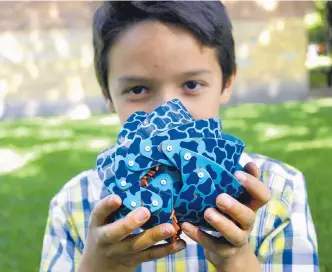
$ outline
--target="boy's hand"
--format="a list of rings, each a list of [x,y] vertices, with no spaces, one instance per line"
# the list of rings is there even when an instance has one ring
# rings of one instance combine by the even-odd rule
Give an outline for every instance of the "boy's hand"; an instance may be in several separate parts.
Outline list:
[[[124,218],[110,224],[106,223],[107,218],[121,206],[121,199],[115,195],[111,195],[98,202],[92,212],[89,223],[87,239],[79,269],[80,272],[85,271],[113,271],[111,272],[124,271],[129,272],[135,270],[141,263],[164,257],[182,250],[185,246],[185,241],[179,241],[173,244],[157,245],[153,245],[172,236],[177,232],[171,224],[163,224],[150,229],[136,235],[131,234],[134,230],[142,226],[151,217],[148,209],[141,207],[136,209],[130,213]]]
[[[222,194],[217,197],[216,204],[222,211],[230,216],[236,223],[227,218],[215,209],[211,208],[207,209],[205,213],[205,218],[215,229],[221,233],[223,237],[219,238],[214,237],[202,231],[198,228],[189,223],[182,224],[183,231],[192,239],[205,248],[205,256],[215,267],[219,271],[261,271],[260,264],[250,246],[248,241],[249,235],[254,226],[256,211],[270,200],[271,195],[269,189],[258,179],[260,174],[255,164],[249,162],[245,167],[250,174],[243,172],[239,172],[235,174],[236,178],[241,182],[251,196],[249,202],[244,205],[228,195]]]

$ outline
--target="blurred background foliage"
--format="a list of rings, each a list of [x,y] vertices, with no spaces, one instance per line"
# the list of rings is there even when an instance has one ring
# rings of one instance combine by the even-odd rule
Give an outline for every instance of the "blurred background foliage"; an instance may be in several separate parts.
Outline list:
[[[321,0],[317,0],[316,2],[315,0],[315,5],[316,11],[312,13],[305,16],[305,21],[307,26],[309,42],[314,43],[319,43],[323,44],[327,42],[328,37],[328,33],[327,14],[326,1]]]
[[[310,48],[313,47],[316,49],[317,56],[313,62],[307,65],[309,70],[309,80],[311,91],[316,91],[315,88],[322,88],[327,87],[328,83],[327,74],[332,64],[331,57],[331,51],[330,54],[328,49],[329,45],[329,31],[328,16],[327,1],[319,0],[315,0],[315,11],[306,15],[304,19],[307,28],[308,38],[308,54],[310,54]]]

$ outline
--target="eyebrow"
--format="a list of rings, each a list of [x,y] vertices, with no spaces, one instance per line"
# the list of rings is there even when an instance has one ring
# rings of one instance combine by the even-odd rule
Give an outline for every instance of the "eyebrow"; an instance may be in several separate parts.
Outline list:
[[[117,81],[122,84],[133,82],[148,82],[152,80],[151,78],[146,77],[142,76],[130,75],[126,75],[118,78]],[[213,73],[209,70],[194,70],[190,71],[187,71],[179,74],[178,77],[193,76],[195,76],[203,74],[211,74]]]

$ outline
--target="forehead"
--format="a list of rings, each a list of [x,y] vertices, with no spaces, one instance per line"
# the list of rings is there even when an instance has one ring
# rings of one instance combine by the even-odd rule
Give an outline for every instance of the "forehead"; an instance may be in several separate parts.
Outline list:
[[[220,69],[215,49],[201,44],[190,32],[179,27],[172,26],[156,22],[142,22],[131,27],[121,34],[113,46],[109,55],[109,79],[126,74],[145,74],[171,76],[172,74],[181,73],[188,70],[201,69],[209,70]]]

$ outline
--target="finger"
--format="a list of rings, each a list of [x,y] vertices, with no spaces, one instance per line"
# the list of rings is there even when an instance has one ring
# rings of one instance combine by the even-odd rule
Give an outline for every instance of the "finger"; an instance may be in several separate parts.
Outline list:
[[[135,258],[137,255],[137,259],[139,263],[147,262],[150,261],[166,257],[171,254],[174,254],[182,250],[186,247],[186,243],[182,240],[179,240],[173,243],[160,245],[153,246],[147,249],[136,254],[135,253]]]
[[[245,188],[248,193],[250,194],[251,198],[251,202],[248,206],[255,211],[259,208],[266,204],[270,199],[271,197],[271,193],[269,189],[266,185],[256,178],[251,175],[246,173],[242,171],[237,171],[234,175]]]
[[[215,209],[213,208],[209,208],[205,211],[204,216],[208,223],[224,236],[224,238],[228,240],[231,244],[237,247],[240,247],[244,245],[248,242],[247,236],[247,232],[246,232],[242,230],[233,222],[229,219],[227,218]]]
[[[216,202],[217,206],[224,212],[231,216],[236,222],[240,224],[243,230],[251,230],[253,227],[255,220],[255,216],[256,218],[255,212],[248,207],[242,204],[238,201],[230,196],[224,193],[218,196]]]
[[[110,195],[97,202],[92,211],[89,221],[89,226],[101,226],[105,224],[107,217],[118,209],[121,205],[121,199],[119,196],[115,195]]]
[[[247,173],[251,174],[252,175],[258,179],[259,179],[261,174],[259,169],[258,168],[255,163],[251,162],[248,162],[250,163],[247,163],[244,167]]]
[[[174,228],[171,224],[162,224],[147,230],[137,235],[132,236],[125,239],[120,243],[116,244],[115,246],[110,248],[110,255],[127,253],[128,254],[137,252],[142,251],[154,245],[159,242],[171,237],[176,234],[176,230]]]
[[[224,237],[218,238],[206,233],[195,226],[187,222],[182,224],[181,228],[186,234],[189,237],[194,241],[199,244],[205,249],[211,252],[213,252],[217,254],[222,257],[232,256],[231,255],[235,253],[236,248],[227,241]]]
[[[135,230],[143,225],[150,217],[150,213],[148,209],[144,207],[139,207],[128,214],[126,217],[116,221],[115,222],[101,227],[100,230],[100,243],[115,243],[121,241],[129,235]]]

